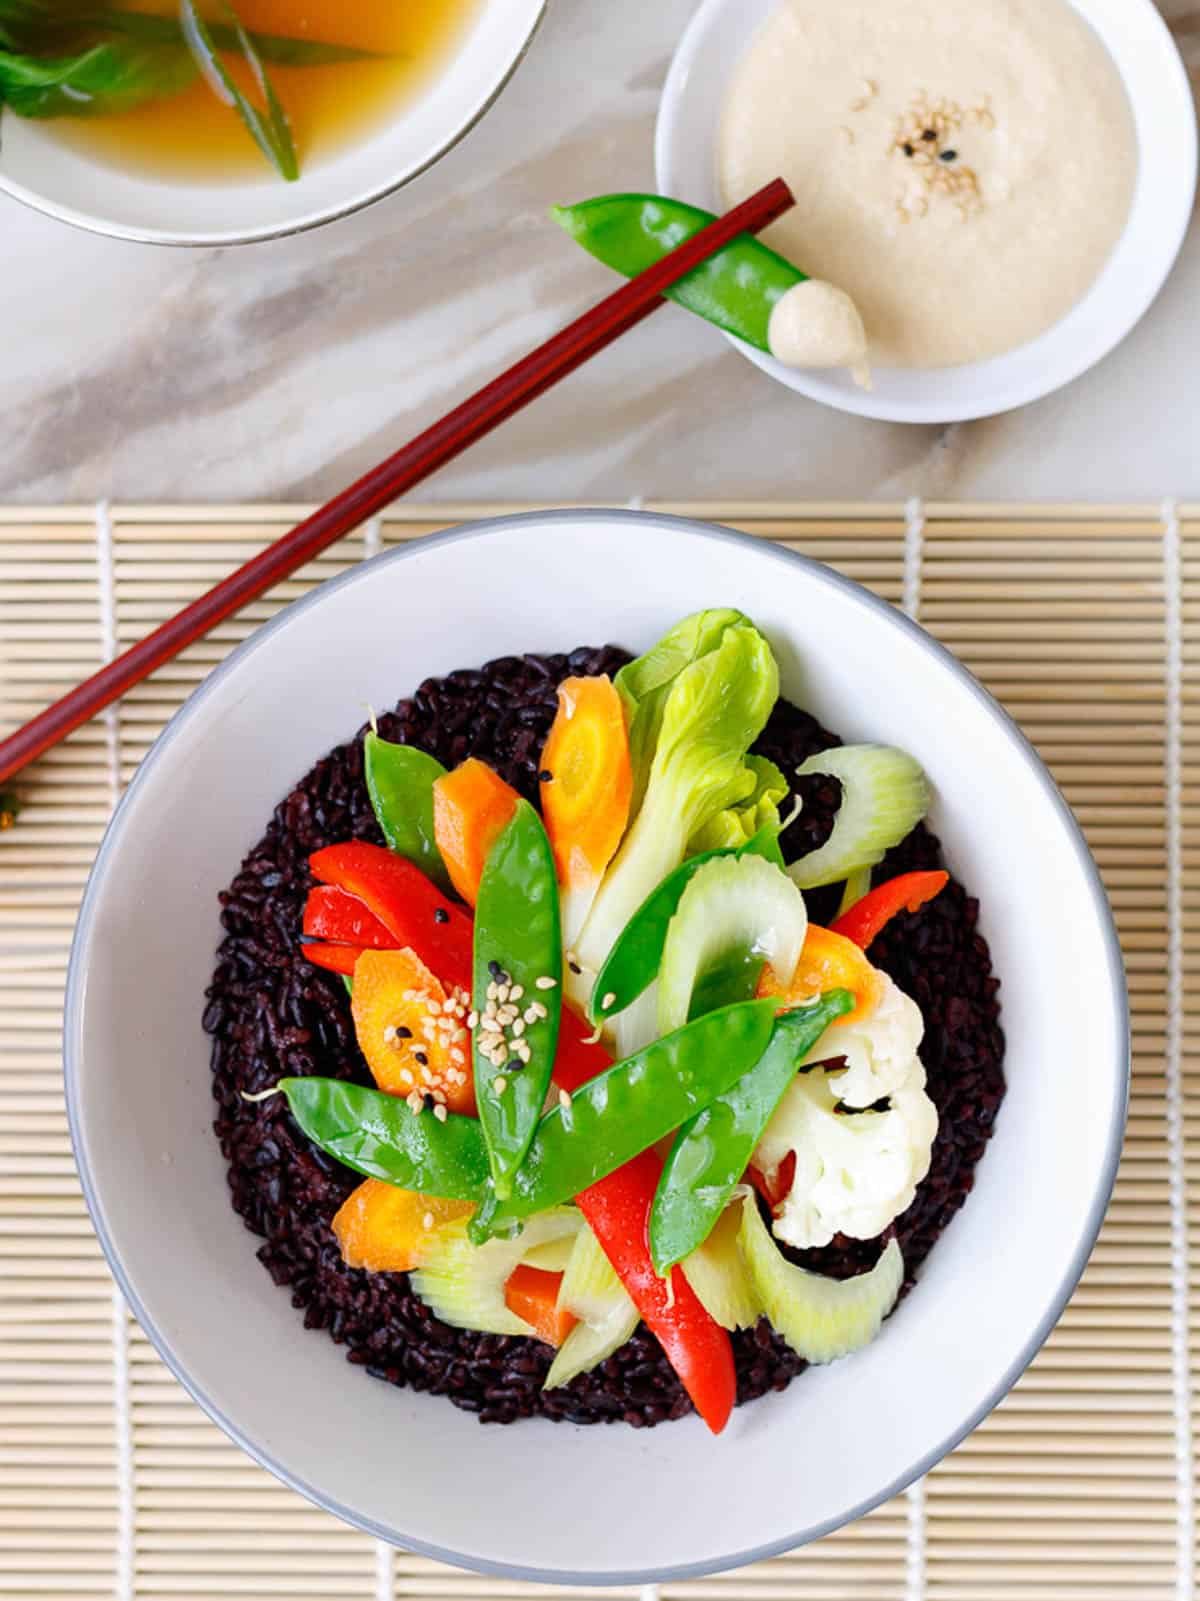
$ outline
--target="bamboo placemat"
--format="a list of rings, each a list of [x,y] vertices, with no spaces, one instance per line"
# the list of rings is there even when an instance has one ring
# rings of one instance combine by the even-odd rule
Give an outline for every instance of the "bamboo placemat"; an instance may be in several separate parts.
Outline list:
[[[1192,1601],[1197,1477],[1190,1401],[1200,1367],[1197,1243],[1200,1239],[1200,1005],[1186,987],[1200,957],[1200,508],[911,505],[713,505],[665,508],[720,519],[827,561],[913,612],[988,684],[1033,737],[1084,823],[1117,910],[1132,987],[1135,1061],[1129,1136],[1112,1210],[1081,1288],[1041,1356],[1001,1408],[919,1487],[806,1550],[720,1578],[663,1586],[664,1601]],[[553,1596],[537,1587],[481,1579],[379,1545],[309,1506],[251,1463],[210,1424],[168,1375],[113,1289],[76,1184],[60,1092],[60,1007],[69,940],[83,882],[114,800],[168,716],[227,650],[283,604],[369,553],[495,508],[405,508],[338,547],[130,694],[119,710],[80,730],[30,775],[20,827],[0,839],[0,1595],[49,1601],[302,1596],[352,1601]],[[104,508],[0,511],[0,730],[17,723],[279,534],[304,508]]]

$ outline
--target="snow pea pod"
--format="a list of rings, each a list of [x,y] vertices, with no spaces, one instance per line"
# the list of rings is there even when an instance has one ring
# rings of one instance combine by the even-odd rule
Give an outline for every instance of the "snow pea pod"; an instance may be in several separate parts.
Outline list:
[[[769,824],[741,847],[719,849],[692,856],[661,881],[636,911],[613,946],[595,982],[590,1003],[590,1017],[595,1024],[628,1008],[658,976],[669,924],[692,877],[704,863],[723,857],[759,855],[782,869],[784,864],[778,841],[780,828]]]
[[[450,1199],[479,1201],[483,1198],[488,1176],[488,1160],[478,1119],[451,1114],[439,1122],[431,1112],[412,1113],[404,1099],[340,1080],[317,1077],[294,1077],[281,1079],[276,1087],[286,1096],[291,1113],[306,1136],[323,1151],[359,1173],[410,1190]]]
[[[769,1046],[754,1066],[680,1129],[665,1164],[653,1204],[649,1230],[652,1257],[656,1271],[662,1276],[704,1242],[726,1207],[736,1185],[742,1180],[756,1145],[803,1059],[814,1047],[830,1024],[853,1009],[855,998],[844,989],[825,992],[813,1005],[784,1012],[778,1019]]]
[[[514,1175],[510,1197],[488,1200],[470,1224],[471,1237],[479,1242],[550,1206],[573,1199],[680,1126],[752,1068],[766,1050],[776,1024],[777,999],[750,1001],[710,1013],[624,1059],[568,1096],[542,1118],[521,1169]]]
[[[768,327],[773,306],[791,288],[805,280],[806,274],[757,239],[743,234],[664,292],[667,298],[764,351],[769,351]],[[572,206],[552,208],[551,217],[595,258],[627,277],[636,277],[716,219],[711,213],[675,200],[648,194],[617,194],[595,198]]]
[[[451,888],[449,877],[435,841],[433,810],[433,784],[447,772],[440,762],[419,748],[388,742],[372,731],[364,739],[364,774],[373,809],[388,847],[417,865],[445,891]]]
[[[489,852],[483,869],[475,912],[473,995],[480,1022],[474,1033],[474,1068],[476,1096],[497,1198],[503,1200],[511,1193],[514,1177],[525,1158],[542,1112],[557,1048],[561,1010],[562,950],[558,883],[552,850],[541,819],[529,803],[522,800]]]

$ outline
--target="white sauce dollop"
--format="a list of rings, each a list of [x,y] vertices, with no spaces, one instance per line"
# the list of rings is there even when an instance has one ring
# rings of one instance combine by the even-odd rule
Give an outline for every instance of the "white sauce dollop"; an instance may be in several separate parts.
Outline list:
[[[768,326],[768,341],[772,355],[786,365],[799,368],[847,368],[861,388],[871,388],[867,332],[856,304],[846,292],[832,284],[816,279],[807,279],[788,290],[775,305]]]

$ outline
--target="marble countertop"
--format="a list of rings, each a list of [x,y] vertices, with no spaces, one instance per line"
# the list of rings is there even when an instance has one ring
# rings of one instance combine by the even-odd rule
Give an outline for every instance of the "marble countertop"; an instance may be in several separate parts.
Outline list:
[[[3,418],[0,502],[309,500],[327,497],[605,291],[605,275],[544,220],[547,204],[616,188],[652,187],[652,125],[669,58],[695,0],[553,0],[531,54],[496,107],[460,147],[412,186],[358,216],[301,237],[233,250],[173,251],[89,237],[0,198],[0,414]],[[423,499],[621,501],[628,498],[887,499],[906,497],[1136,501],[1200,494],[1197,400],[1200,361],[1200,226],[1194,225],[1175,275],[1144,323],[1109,360],[1061,394],[1007,417],[942,428],[873,423],[827,411],[770,383],[700,322],[664,311],[424,487]],[[1160,0],[1196,82],[1200,79],[1200,2]]]

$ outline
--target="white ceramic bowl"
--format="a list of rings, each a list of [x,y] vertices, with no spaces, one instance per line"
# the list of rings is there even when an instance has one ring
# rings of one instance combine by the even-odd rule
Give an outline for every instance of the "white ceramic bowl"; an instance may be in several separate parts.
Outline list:
[[[873,391],[862,391],[846,373],[793,369],[734,338],[730,341],[760,368],[795,391],[841,410],[878,419],[917,423],[947,423],[997,414],[1037,400],[1074,380],[1107,355],[1138,323],[1160,291],[1176,259],[1191,218],[1197,175],[1196,115],[1186,70],[1154,0],[1069,0],[1101,37],[1120,70],[1132,106],[1141,158],[1135,197],[1126,230],[1092,289],[1070,313],[1044,335],[1011,352],[985,361],[929,371],[876,368]],[[659,192],[720,211],[715,154],[721,113],[731,75],[756,29],[776,10],[781,0],[703,0],[677,49],[663,92],[656,132],[656,171]]]
[[[400,187],[435,163],[480,119],[501,92],[527,50],[545,9],[546,0],[486,0],[441,73],[370,136],[324,158],[309,161],[298,183],[283,183],[263,164],[262,174],[236,182],[182,182],[124,172],[96,161],[56,138],[46,125],[5,114],[0,145],[0,191],[58,219],[101,233],[138,241],[170,245],[219,246],[262,240],[306,230],[357,210]]]
[[[1028,1363],[1061,1312],[1092,1247],[1114,1179],[1126,1098],[1129,1047],[1121,962],[1104,894],[1075,822],[1028,743],[965,669],[903,616],[831,570],[757,540],[706,525],[628,512],[565,512],[502,519],[406,546],[328,583],[255,634],[188,701],[142,764],[107,834],[84,900],[70,969],[66,1019],[67,1092],[77,1160],[99,1237],[138,1318],[172,1369],[221,1427],[281,1478],[356,1525],[412,1549],[477,1569],[560,1583],[632,1583],[659,1576],[692,1576],[779,1552],[855,1518],[930,1466],[994,1406]],[[1009,1090],[972,1196],[931,1256],[918,1285],[870,1348],[739,1411],[718,1440],[695,1417],[649,1431],[530,1422],[486,1429],[445,1400],[385,1387],[349,1365],[327,1336],[310,1334],[255,1258],[256,1242],[232,1211],[211,1121],[209,1050],[198,1021],[219,935],[216,899],[284,793],[324,752],[359,726],[364,703],[389,704],[427,676],[504,653],[614,640],[643,648],[682,614],[712,603],[741,606],[763,626],[778,653],[784,690],[847,737],[892,740],[922,759],[937,789],[932,819],[954,868],[978,894],[1002,989]]]

